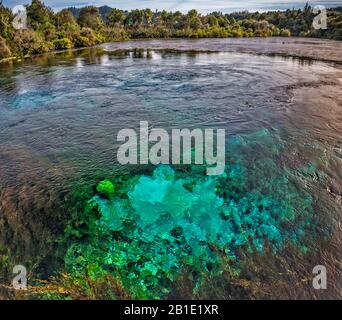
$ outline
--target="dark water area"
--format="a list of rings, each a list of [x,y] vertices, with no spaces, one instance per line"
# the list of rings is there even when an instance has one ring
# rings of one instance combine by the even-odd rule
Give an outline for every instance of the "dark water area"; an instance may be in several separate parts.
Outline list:
[[[151,127],[169,130],[173,128],[222,128],[226,129],[227,157],[242,153],[245,161],[250,164],[258,158],[274,161],[279,169],[291,173],[291,179],[300,191],[304,191],[311,196],[317,231],[314,253],[308,257],[288,256],[289,277],[281,283],[286,297],[290,297],[293,283],[298,285],[292,297],[312,297],[335,298],[341,293],[341,240],[342,154],[342,67],[336,64],[296,58],[274,57],[241,53],[218,52],[214,53],[179,52],[167,50],[127,49],[111,51],[106,47],[39,57],[29,60],[0,64],[0,238],[2,253],[13,257],[14,261],[32,266],[32,272],[37,272],[47,277],[60,262],[55,256],[61,249],[51,242],[56,235],[63,233],[64,224],[77,202],[77,194],[92,194],[98,182],[105,178],[114,178],[121,175],[141,173],[144,169],[138,166],[122,166],[117,163],[116,154],[119,144],[116,140],[118,131],[125,128],[139,128],[139,121],[148,121]],[[332,279],[328,292],[323,294],[312,289],[309,280],[312,268],[320,264],[326,264]],[[278,268],[272,265],[272,259],[268,256],[264,272],[271,273]],[[273,292],[276,298],[283,294],[279,288]]]

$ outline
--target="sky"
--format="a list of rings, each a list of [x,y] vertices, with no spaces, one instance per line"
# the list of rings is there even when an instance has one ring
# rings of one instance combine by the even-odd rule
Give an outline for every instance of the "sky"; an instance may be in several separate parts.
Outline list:
[[[125,10],[151,8],[153,10],[159,9],[160,10],[179,11],[186,12],[192,9],[197,9],[199,12],[204,13],[215,11],[229,12],[247,10],[251,11],[282,10],[296,8],[302,8],[307,1],[312,5],[324,5],[328,7],[338,6],[342,6],[342,0],[265,0],[181,0],[43,0],[44,3],[51,7],[56,11],[66,7],[74,6],[79,7],[89,5],[101,6],[106,5]],[[32,1],[28,0],[3,0],[3,4],[9,7],[13,7],[17,5],[29,3]]]

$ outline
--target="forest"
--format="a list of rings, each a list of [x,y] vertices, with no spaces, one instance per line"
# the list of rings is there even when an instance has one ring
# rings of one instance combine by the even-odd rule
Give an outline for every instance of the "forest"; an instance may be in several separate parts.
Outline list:
[[[201,38],[254,37],[290,36],[313,37],[342,40],[342,7],[327,9],[328,23],[328,29],[315,30],[312,26],[312,22],[315,16],[312,7],[307,4],[303,9],[281,11],[257,12],[251,13],[247,11],[227,14],[216,12],[204,15],[192,9],[186,14],[179,11],[174,12],[160,11],[154,12],[150,9],[125,11],[106,6],[100,7],[88,6],[81,8],[68,8],[55,12],[39,0],[32,0],[31,4],[26,6],[28,29],[18,30],[14,29],[13,22],[14,16],[11,10],[0,3],[0,59],[34,55],[56,50],[65,50],[92,46],[106,42],[134,39]]]

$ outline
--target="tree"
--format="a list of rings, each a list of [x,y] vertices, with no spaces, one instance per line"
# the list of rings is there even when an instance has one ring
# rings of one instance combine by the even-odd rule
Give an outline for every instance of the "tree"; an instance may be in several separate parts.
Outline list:
[[[199,15],[198,14],[197,10],[193,9],[188,12],[188,16],[190,19],[195,18]]]
[[[47,7],[42,1],[38,0],[32,0],[32,1],[31,5],[27,5],[26,8],[29,25],[35,30],[39,30],[41,26],[42,26],[48,23],[54,24],[54,14],[51,8]]]
[[[217,27],[219,24],[218,20],[214,15],[210,15],[208,18],[208,22],[211,27]]]
[[[13,29],[12,25],[13,17],[11,10],[6,8],[2,5],[0,5],[0,36],[1,36],[6,39],[12,38],[13,36]]]
[[[77,25],[76,19],[75,18],[72,13],[69,9],[64,9],[62,10],[56,14],[56,24],[58,28],[62,28],[66,25]]]
[[[103,28],[104,27],[104,23],[100,14],[99,9],[93,6],[88,6],[81,9],[80,14],[78,21],[79,25],[82,27],[90,28],[94,30],[99,30]]]
[[[195,30],[199,29],[202,25],[201,19],[198,17],[193,18],[191,19],[189,24],[190,28]]]
[[[114,8],[113,8],[108,15],[107,18],[108,25],[112,27],[117,26],[119,26],[123,24],[126,18],[124,11]]]
[[[195,30],[201,27],[202,25],[202,23],[198,15],[198,12],[194,9],[192,10],[190,10],[187,15],[188,25],[188,27]]]
[[[145,15],[144,10],[135,9],[135,10],[130,11],[127,17],[126,21],[126,25],[131,26],[136,26],[134,27],[141,25],[144,21]]]
[[[180,11],[177,11],[172,14],[172,18],[174,22],[175,23],[179,23],[180,19],[181,21],[184,16]]]
[[[148,25],[152,23],[153,17],[153,11],[152,13],[151,9],[145,9],[144,11],[143,9],[144,22]]]
[[[160,15],[159,17],[159,21],[160,21],[162,25],[164,25],[168,27],[170,27],[172,26],[173,18],[172,13],[168,12],[165,10],[163,10]]]

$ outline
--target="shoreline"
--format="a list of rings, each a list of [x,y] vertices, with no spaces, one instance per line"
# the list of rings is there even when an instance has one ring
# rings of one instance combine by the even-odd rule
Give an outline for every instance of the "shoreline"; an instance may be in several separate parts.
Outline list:
[[[284,57],[314,60],[331,63],[342,64],[342,41],[312,38],[295,38],[271,37],[269,38],[220,38],[198,39],[180,39],[174,40],[170,39],[156,40],[132,41],[106,43],[99,46],[108,51],[113,51],[123,49],[164,49],[182,51],[213,52],[228,52],[254,54],[271,56],[275,55]]]
[[[265,38],[253,37],[251,38],[213,38],[191,39],[179,38],[157,39],[135,39],[111,42],[100,44],[95,46],[71,49],[72,52],[80,51],[85,49],[98,48],[102,48],[108,51],[140,49],[163,50],[189,51],[200,52],[226,52],[241,53],[271,56],[279,56],[287,58],[295,58],[309,60],[320,61],[330,63],[342,64],[342,41],[316,38],[290,37],[271,37]],[[20,61],[26,59],[52,54],[58,54],[69,50],[60,50],[58,51],[53,51],[42,54],[37,54],[20,57],[11,57],[0,59],[0,64],[10,61]]]

